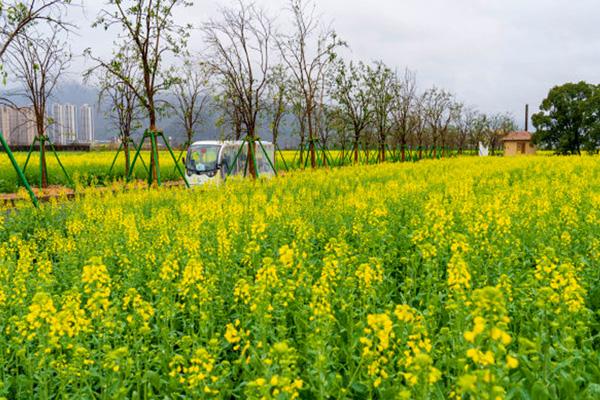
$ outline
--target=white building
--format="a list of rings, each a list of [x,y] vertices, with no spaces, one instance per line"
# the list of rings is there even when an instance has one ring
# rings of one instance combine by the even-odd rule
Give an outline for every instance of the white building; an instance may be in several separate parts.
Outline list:
[[[85,104],[80,107],[80,126],[78,138],[78,142],[83,143],[93,143],[94,139],[94,129],[93,112],[92,107],[87,104]]]
[[[63,144],[68,144],[76,142],[78,137],[77,132],[77,109],[75,105],[69,104],[64,104],[64,130],[63,135],[65,139],[65,143]]]
[[[51,140],[57,144],[67,145],[78,141],[77,106],[70,104],[64,104],[54,103],[52,109],[52,115],[54,122],[52,127]]]
[[[30,145],[33,141],[36,135],[35,122],[35,116],[33,107],[26,107],[14,108],[3,106],[0,109],[0,130],[9,145]]]
[[[64,144],[64,109],[61,104],[55,103],[52,108],[52,112],[53,124],[51,128],[50,139],[56,144]]]
[[[0,131],[7,142],[10,144],[10,134],[11,130],[10,123],[10,110],[9,108],[5,106],[1,106],[0,109]]]

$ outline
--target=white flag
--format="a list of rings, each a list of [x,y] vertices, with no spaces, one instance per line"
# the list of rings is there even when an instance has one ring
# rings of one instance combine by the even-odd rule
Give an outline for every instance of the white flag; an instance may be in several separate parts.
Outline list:
[[[485,146],[480,142],[479,143],[479,156],[488,156],[489,154],[489,147]]]

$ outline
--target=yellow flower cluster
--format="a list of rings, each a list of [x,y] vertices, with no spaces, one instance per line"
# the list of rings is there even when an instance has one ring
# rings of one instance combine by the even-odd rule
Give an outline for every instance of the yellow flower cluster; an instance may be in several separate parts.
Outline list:
[[[485,287],[485,288],[473,290],[471,316],[472,328],[463,334],[464,338],[468,344],[466,355],[470,362],[465,368],[465,373],[458,379],[457,395],[469,394],[478,398],[487,399],[502,399],[505,395],[505,389],[500,383],[508,371],[518,367],[518,360],[508,352],[507,348],[512,342],[512,338],[508,331],[508,325],[510,321],[506,308],[504,294],[499,287]]]
[[[572,263],[568,262],[558,264],[552,261],[549,257],[543,256],[537,263],[534,275],[540,286],[539,293],[540,297],[538,301],[542,307],[551,307],[557,315],[577,313],[583,309],[584,303],[585,290],[579,282],[578,276],[580,272]]]
[[[370,263],[364,263],[358,266],[356,273],[356,276],[359,280],[359,284],[363,291],[368,292],[375,286],[379,283],[383,281],[383,269],[380,261],[375,258],[373,258]]]
[[[365,336],[360,338],[363,359],[367,360],[367,373],[375,389],[401,378],[405,386],[401,391],[404,396],[409,396],[422,392],[423,388],[436,383],[441,377],[441,372],[433,366],[433,359],[430,354],[432,350],[432,345],[424,326],[422,316],[415,310],[407,305],[397,305],[392,313],[371,314],[367,316],[367,326],[364,330]]]
[[[339,267],[339,262],[335,256],[329,255],[323,260],[324,264],[321,274],[318,280],[311,288],[311,299],[309,306],[312,310],[311,320],[327,321],[331,321],[335,320],[332,310],[330,298],[334,288]]]
[[[467,264],[464,258],[468,250],[468,245],[462,241],[456,241],[451,246],[452,255],[447,266],[447,281],[450,292],[456,299],[465,300],[467,299],[466,293],[471,290],[471,282],[472,278]]]
[[[45,325],[49,326],[52,324],[56,310],[53,300],[49,294],[43,292],[39,293],[36,293],[33,298],[32,303],[28,308],[28,312],[25,318],[26,324],[21,325],[21,330],[23,334],[27,336],[27,340],[32,340],[36,335],[37,331]]]
[[[299,397],[299,392],[303,386],[303,380],[298,377],[297,356],[295,349],[291,347],[285,342],[278,342],[273,344],[268,353],[268,357],[262,361],[268,367],[265,375],[250,382],[245,392],[246,398],[255,399],[270,399],[275,398],[290,399],[295,399]]]
[[[97,318],[103,315],[108,309],[110,305],[111,283],[111,279],[106,266],[102,262],[100,258],[93,258],[83,267],[81,280],[84,285],[83,290],[84,294],[88,297],[86,304],[86,308],[91,314],[93,318]]]
[[[140,333],[148,333],[150,330],[149,323],[155,312],[153,306],[149,302],[145,301],[135,288],[130,288],[126,293],[123,299],[122,308],[125,311],[132,311],[126,318],[127,322],[131,325],[140,325]]]
[[[91,324],[83,309],[80,308],[81,302],[81,296],[77,293],[65,295],[61,309],[52,319],[50,335],[56,337],[67,336],[71,338],[78,335],[81,332],[89,332]]]

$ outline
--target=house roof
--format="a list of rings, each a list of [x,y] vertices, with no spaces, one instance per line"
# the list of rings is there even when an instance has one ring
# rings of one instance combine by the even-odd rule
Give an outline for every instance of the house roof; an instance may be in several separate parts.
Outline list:
[[[531,141],[532,139],[532,134],[526,131],[514,131],[516,132],[511,132],[507,134],[503,139],[502,137],[502,141]]]

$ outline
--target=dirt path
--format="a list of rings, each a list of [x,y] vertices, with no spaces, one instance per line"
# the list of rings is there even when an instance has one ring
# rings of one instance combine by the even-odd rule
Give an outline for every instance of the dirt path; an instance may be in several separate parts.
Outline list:
[[[76,194],[85,194],[85,191],[91,188],[86,188],[81,192],[77,193],[74,189],[63,186],[51,186],[45,189],[31,188],[40,202],[48,202],[54,200],[63,199],[70,200],[75,198]],[[19,192],[14,193],[0,194],[0,206],[10,207],[15,207],[18,203],[31,202],[29,195],[25,189],[21,188]],[[116,192],[121,191],[145,189],[149,186],[143,181],[139,181],[131,183],[116,185],[112,185],[108,187],[96,187],[92,190],[103,192],[108,191]],[[184,186],[184,182],[176,182],[170,181],[162,184],[162,187],[179,187]]]

